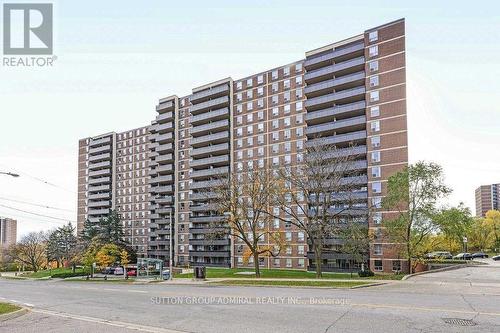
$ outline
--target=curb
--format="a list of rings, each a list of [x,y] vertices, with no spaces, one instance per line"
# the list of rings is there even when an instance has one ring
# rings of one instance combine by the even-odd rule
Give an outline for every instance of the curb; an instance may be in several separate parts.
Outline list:
[[[0,315],[0,322],[3,322],[9,320],[14,319],[23,315],[29,312],[30,310],[29,308],[23,307],[22,308],[13,312],[8,313]]]
[[[403,281],[410,279],[412,277],[426,274],[438,272],[453,270],[459,269],[467,267],[471,267],[469,265],[459,264],[451,266],[450,266],[437,269],[420,272],[407,275],[406,275],[402,278],[402,282]]]

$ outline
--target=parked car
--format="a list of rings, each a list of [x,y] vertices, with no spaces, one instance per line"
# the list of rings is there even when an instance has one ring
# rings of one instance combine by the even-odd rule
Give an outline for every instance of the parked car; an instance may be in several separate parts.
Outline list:
[[[447,251],[434,251],[436,252],[427,253],[425,257],[428,259],[452,259],[453,257],[451,253]]]
[[[110,275],[114,274],[115,270],[115,267],[106,267],[103,271],[102,269],[102,274]]]
[[[478,252],[473,254],[472,255],[473,260],[475,258],[488,258],[488,254],[482,252]]]
[[[500,261],[500,255],[495,255],[497,256],[493,256],[492,259],[495,261]]]
[[[116,267],[114,271],[114,275],[124,275],[124,271],[123,267]]]
[[[127,276],[130,277],[135,277],[137,275],[137,271],[133,269],[134,270],[128,270],[127,272]]]
[[[458,254],[454,256],[453,255],[453,259],[464,260],[470,260],[472,259],[472,255],[469,253],[460,253]]]
[[[169,280],[170,278],[170,272],[167,268],[167,270],[163,270],[162,274],[162,278],[165,280]]]

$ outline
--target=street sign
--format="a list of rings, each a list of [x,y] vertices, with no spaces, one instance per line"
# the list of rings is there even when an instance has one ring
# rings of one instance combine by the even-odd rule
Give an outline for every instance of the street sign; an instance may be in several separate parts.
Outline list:
[[[468,240],[467,237],[463,237],[463,242],[466,243],[467,243]]]

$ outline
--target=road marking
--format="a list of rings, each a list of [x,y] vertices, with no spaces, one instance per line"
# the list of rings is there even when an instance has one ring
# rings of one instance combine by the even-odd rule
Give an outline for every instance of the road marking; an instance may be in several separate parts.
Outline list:
[[[140,293],[148,293],[147,291],[139,290],[126,290],[127,292]]]
[[[141,331],[143,332],[160,333],[189,333],[188,331],[184,331],[174,330],[158,327],[148,326],[125,322],[109,320],[93,317],[84,316],[65,313],[48,310],[40,309],[32,309],[32,312],[55,316],[73,319],[89,322],[118,327]]]

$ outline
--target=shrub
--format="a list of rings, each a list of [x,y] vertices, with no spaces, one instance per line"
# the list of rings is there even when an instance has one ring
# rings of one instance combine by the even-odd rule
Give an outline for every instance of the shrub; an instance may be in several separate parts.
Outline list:
[[[375,275],[373,271],[369,270],[365,270],[363,271],[359,271],[358,273],[359,277],[370,277]]]
[[[74,273],[70,272],[58,273],[52,274],[51,278],[66,278],[73,277],[84,276],[88,274],[87,272],[79,271],[81,272],[76,272]]]

